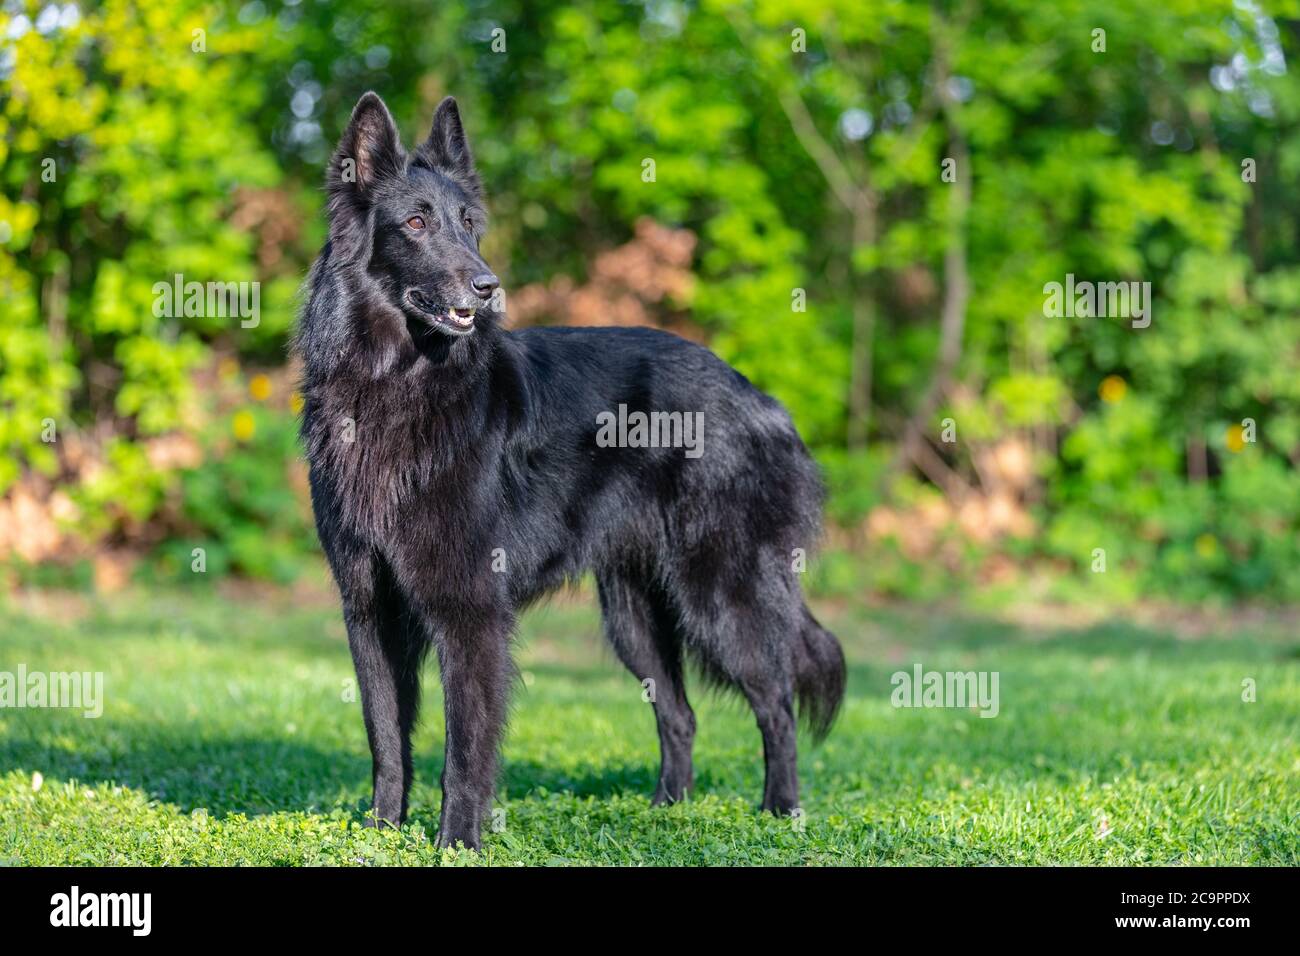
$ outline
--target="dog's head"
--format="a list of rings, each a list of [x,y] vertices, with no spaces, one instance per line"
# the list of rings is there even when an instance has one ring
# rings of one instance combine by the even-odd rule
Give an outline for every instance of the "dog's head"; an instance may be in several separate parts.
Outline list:
[[[479,243],[486,227],[486,213],[480,183],[454,98],[447,97],[437,106],[428,139],[407,156],[392,117],[379,95],[367,93],[358,101],[327,172],[331,247],[338,255],[362,268],[379,296],[411,322],[421,323],[451,337],[472,335],[477,315],[487,309],[500,282],[479,254]]]

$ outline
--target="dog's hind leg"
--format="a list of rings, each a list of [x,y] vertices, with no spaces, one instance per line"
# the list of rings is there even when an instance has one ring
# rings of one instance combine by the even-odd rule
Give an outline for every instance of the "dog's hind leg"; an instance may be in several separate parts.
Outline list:
[[[684,601],[685,619],[691,621],[690,646],[698,655],[708,677],[741,691],[753,710],[763,743],[765,779],[761,808],[781,816],[798,809],[797,738],[795,712],[796,665],[792,645],[801,625],[802,603],[791,583],[783,578],[775,565],[765,566],[757,561],[730,565],[714,551],[712,567],[727,566],[727,573],[709,576],[704,568],[685,566],[679,574],[678,599]]]
[[[765,768],[765,780],[761,809],[780,815],[792,814],[798,807],[797,744],[792,680],[787,676],[768,671],[758,670],[738,678],[738,682],[755,715],[763,741]]]
[[[692,750],[696,724],[684,687],[681,636],[673,611],[653,587],[630,575],[610,571],[597,574],[598,589],[607,637],[621,660],[649,693],[656,719],[661,751],[661,768],[652,806],[681,800],[693,786]]]
[[[753,710],[763,742],[765,778],[761,809],[780,815],[791,814],[798,806],[797,743],[793,665],[783,641],[763,642],[750,650],[736,653],[737,643],[727,642],[729,654],[718,663],[743,694]],[[745,608],[733,616],[739,636],[753,638],[766,629],[787,627],[783,617]]]

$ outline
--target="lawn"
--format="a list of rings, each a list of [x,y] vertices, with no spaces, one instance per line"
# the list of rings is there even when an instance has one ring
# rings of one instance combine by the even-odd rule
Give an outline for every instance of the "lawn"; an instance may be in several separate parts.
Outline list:
[[[751,716],[736,700],[695,690],[697,789],[691,801],[663,810],[648,806],[659,760],[652,714],[638,684],[602,646],[597,615],[581,594],[533,611],[521,624],[517,657],[522,671],[505,748],[497,824],[481,854],[435,850],[443,721],[435,671],[429,672],[410,823],[399,833],[361,828],[369,796],[369,759],[339,612],[327,601],[208,593],[138,593],[106,599],[36,594],[12,601],[0,624],[0,671],[104,671],[104,714],[93,720],[69,710],[0,709],[0,861],[28,864],[992,864],[1289,864],[1300,863],[1300,642],[1286,617],[1231,615],[1137,625],[1120,616],[1073,623],[1060,614],[1020,623],[932,608],[823,606],[818,610],[844,641],[851,669],[849,697],[828,741],[801,749],[802,820],[760,816],[761,747]],[[893,708],[889,676],[918,662],[928,670],[998,671],[1000,712],[990,720],[971,709]],[[1255,681],[1256,701],[1242,701],[1245,679]]]

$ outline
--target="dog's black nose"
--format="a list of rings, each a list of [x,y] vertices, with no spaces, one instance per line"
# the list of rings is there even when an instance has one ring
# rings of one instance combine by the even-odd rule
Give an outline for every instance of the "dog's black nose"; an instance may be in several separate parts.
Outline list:
[[[484,299],[490,298],[492,294],[500,285],[498,277],[491,273],[485,273],[476,276],[471,279],[471,285],[475,293],[480,297]]]

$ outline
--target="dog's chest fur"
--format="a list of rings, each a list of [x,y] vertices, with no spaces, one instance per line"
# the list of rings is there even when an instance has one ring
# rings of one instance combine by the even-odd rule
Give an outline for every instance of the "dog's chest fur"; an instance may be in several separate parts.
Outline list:
[[[348,527],[383,553],[399,546],[403,551],[464,553],[474,537],[495,522],[497,478],[484,464],[495,460],[497,449],[483,447],[482,410],[475,407],[473,395],[463,395],[440,407],[424,389],[415,375],[401,374],[384,379],[338,376],[308,400],[304,432],[314,482],[320,482]],[[414,555],[387,554],[391,561],[404,563]]]

